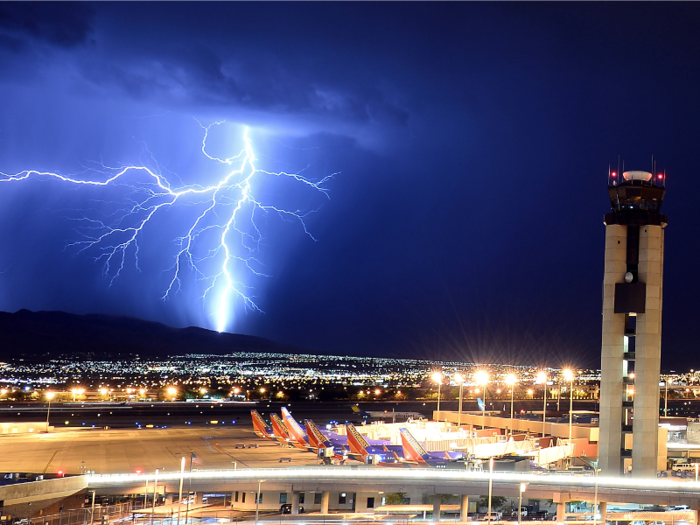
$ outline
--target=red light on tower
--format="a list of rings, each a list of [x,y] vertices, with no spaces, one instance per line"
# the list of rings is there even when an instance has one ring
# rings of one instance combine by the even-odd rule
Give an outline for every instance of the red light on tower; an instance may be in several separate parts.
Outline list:
[[[664,175],[660,173],[657,176],[658,179],[661,180],[664,178]]]
[[[612,172],[611,175],[614,179],[617,175],[617,174],[616,172]]]

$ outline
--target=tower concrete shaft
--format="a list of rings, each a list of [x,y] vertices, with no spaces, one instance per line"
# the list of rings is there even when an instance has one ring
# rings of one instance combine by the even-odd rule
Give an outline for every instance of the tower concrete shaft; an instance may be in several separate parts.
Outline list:
[[[599,466],[604,474],[615,475],[622,474],[630,463],[634,477],[655,477],[657,470],[659,407],[659,394],[664,231],[668,219],[659,212],[666,190],[647,172],[626,172],[619,184],[614,173],[608,189],[613,211],[605,216],[606,231],[605,268],[603,294],[603,321],[601,363]]]

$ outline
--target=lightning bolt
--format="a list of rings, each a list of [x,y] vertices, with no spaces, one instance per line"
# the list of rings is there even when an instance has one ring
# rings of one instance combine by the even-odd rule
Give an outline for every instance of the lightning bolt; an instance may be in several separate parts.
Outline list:
[[[187,221],[174,241],[176,247],[172,265],[166,271],[170,273],[169,282],[160,297],[164,300],[181,290],[184,270],[192,270],[197,281],[203,282],[201,300],[212,305],[216,329],[221,332],[226,329],[231,320],[232,302],[241,301],[246,310],[262,312],[246,285],[236,275],[236,269],[245,268],[244,273],[257,276],[267,276],[258,269],[263,264],[256,258],[263,236],[256,220],[263,214],[276,213],[283,219],[297,221],[312,240],[316,240],[307,227],[305,219],[310,212],[293,211],[259,200],[256,196],[256,184],[264,185],[265,177],[288,178],[329,198],[328,189],[324,186],[337,172],[314,182],[298,173],[267,171],[259,168],[247,126],[243,134],[243,149],[230,158],[221,158],[208,154],[207,142],[211,128],[224,122],[215,122],[207,126],[199,124],[203,131],[201,150],[207,160],[225,166],[225,173],[213,184],[205,186],[196,184],[174,187],[160,170],[141,165],[132,165],[115,168],[100,164],[99,168],[85,170],[94,177],[67,176],[53,172],[26,170],[14,174],[0,173],[0,183],[17,183],[31,178],[54,179],[70,185],[104,187],[120,187],[126,190],[126,197],[105,218],[82,216],[72,219],[80,222],[83,238],[69,243],[67,247],[76,247],[79,253],[90,250],[95,260],[103,262],[102,271],[111,286],[122,272],[129,257],[133,257],[135,266],[139,270],[139,245],[145,230],[155,222],[157,216],[173,209],[184,215],[192,209],[197,210]]]

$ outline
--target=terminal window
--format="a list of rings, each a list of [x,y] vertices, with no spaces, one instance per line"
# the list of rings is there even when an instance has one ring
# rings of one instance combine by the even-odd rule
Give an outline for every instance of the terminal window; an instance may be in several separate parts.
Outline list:
[[[279,503],[282,504],[286,504],[287,502],[287,493],[280,493],[279,499]]]
[[[339,504],[345,504],[347,500],[347,494],[345,493],[340,493],[339,496]]]
[[[375,498],[373,497],[368,497],[367,500],[367,508],[374,508]]]
[[[322,495],[321,493],[315,493],[314,496],[314,504],[321,505]]]

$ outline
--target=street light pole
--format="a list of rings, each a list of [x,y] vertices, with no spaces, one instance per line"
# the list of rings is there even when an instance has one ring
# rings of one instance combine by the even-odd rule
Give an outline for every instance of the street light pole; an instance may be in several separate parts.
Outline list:
[[[595,482],[594,509],[594,525],[598,525],[598,474],[600,470],[599,468],[595,468]]]
[[[520,525],[522,522],[522,501],[523,493],[525,492],[527,484],[523,483],[520,484],[519,497],[518,518],[518,524]]]
[[[155,471],[154,488],[153,497],[153,501],[151,517],[150,523],[153,525],[154,518],[156,505],[157,495],[157,486],[159,469],[157,468]]]
[[[457,373],[455,376],[455,381],[459,382],[460,387],[459,392],[458,421],[458,426],[461,426],[462,407],[463,395],[463,387],[464,379],[461,374]]]
[[[543,393],[543,410],[542,433],[542,437],[545,437],[546,427],[546,410],[547,402],[546,404],[547,398],[547,377],[544,372],[540,372],[537,377],[538,381],[542,382],[544,386]]]
[[[489,525],[491,521],[492,499],[493,472],[494,468],[494,459],[492,456],[489,461],[489,474],[488,497],[488,509],[487,520]]]
[[[55,393],[53,392],[47,392],[46,395],[48,402],[47,416],[46,423],[46,432],[49,433],[49,419],[50,411],[51,401],[55,395]]]
[[[181,503],[183,487],[184,479],[184,472],[185,468],[186,458],[183,456],[181,459],[181,468],[179,488],[178,505],[177,509],[178,515],[177,525],[180,525],[181,507]]]
[[[484,389],[484,396],[482,410],[482,431],[485,427],[485,419],[486,399],[488,378],[488,374],[482,370],[475,373],[475,377],[477,385],[483,385]]]
[[[511,389],[511,395],[510,418],[510,431],[511,437],[513,433],[514,415],[514,386],[517,380],[516,376],[513,374],[509,374],[506,378],[506,382],[510,385]]]
[[[572,438],[572,427],[573,409],[572,411],[573,405],[573,385],[574,375],[572,371],[567,368],[564,372],[565,379],[567,379],[570,383],[570,399],[569,422],[569,440],[573,439]]]
[[[443,376],[441,372],[436,372],[432,374],[432,379],[437,382],[438,386],[437,411],[438,413],[437,417],[437,421],[439,421],[440,417],[440,407],[441,389],[441,385],[443,378]]]
[[[259,480],[258,484],[258,488],[256,500],[255,521],[255,525],[258,525],[259,510],[259,506],[261,490],[261,483],[265,481],[266,480]]]

